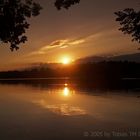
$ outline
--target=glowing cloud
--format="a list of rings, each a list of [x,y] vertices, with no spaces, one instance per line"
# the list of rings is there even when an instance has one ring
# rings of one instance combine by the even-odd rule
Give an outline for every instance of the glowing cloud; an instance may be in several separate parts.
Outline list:
[[[36,55],[46,54],[48,51],[48,50],[59,49],[63,49],[69,47],[74,47],[79,45],[80,44],[84,43],[86,41],[83,39],[72,40],[68,39],[63,39],[65,40],[56,40],[45,46],[36,51],[33,52],[29,54],[29,56]]]

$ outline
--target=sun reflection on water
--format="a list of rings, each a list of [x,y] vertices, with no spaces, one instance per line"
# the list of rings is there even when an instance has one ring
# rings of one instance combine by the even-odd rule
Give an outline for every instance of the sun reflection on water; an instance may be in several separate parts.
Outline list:
[[[52,112],[59,115],[66,116],[73,116],[82,115],[86,115],[86,111],[78,107],[72,106],[68,104],[59,104],[57,105],[47,105],[46,108]]]
[[[68,87],[65,87],[63,90],[63,95],[66,97],[70,96],[70,91]]]
[[[76,106],[68,102],[71,100],[73,100],[73,98],[67,98],[69,97],[73,97],[75,92],[75,91],[70,89],[68,86],[68,84],[64,84],[64,85],[63,89],[53,92],[58,94],[49,94],[49,96],[51,96],[50,100],[46,99],[48,98],[43,98],[39,100],[34,101],[34,103],[54,113],[59,115],[66,116],[70,116],[85,115],[88,113],[83,109],[76,105]]]

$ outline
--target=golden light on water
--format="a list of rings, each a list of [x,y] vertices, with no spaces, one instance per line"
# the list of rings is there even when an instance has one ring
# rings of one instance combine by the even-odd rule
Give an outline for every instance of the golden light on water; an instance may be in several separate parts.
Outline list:
[[[77,106],[77,100],[75,105],[73,102],[74,100],[73,95],[75,95],[73,90],[69,87],[67,86],[70,84],[65,83],[63,88],[55,92],[58,94],[45,94],[44,98],[43,96],[42,98],[42,94],[40,99],[39,97],[32,102],[58,115],[65,116],[73,116],[86,115],[87,113],[87,111],[79,106]]]
[[[63,95],[66,97],[70,95],[70,91],[68,87],[65,87],[63,90]]]

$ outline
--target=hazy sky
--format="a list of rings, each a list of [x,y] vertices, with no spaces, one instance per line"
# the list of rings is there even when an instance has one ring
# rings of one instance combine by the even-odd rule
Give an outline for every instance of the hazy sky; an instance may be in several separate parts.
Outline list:
[[[132,42],[130,37],[122,34],[122,32],[118,31],[119,25],[115,20],[114,12],[125,8],[132,7],[138,9],[140,5],[140,0],[81,0],[80,4],[72,7],[68,10],[64,10],[58,11],[54,6],[54,0],[35,0],[43,6],[43,9],[38,17],[33,18],[28,21],[31,23],[30,29],[27,32],[28,38],[28,42],[22,46],[17,52],[11,52],[10,49],[3,44],[1,44],[0,51],[0,57],[1,55],[0,64],[0,70],[8,69],[13,68],[19,67],[34,63],[47,62],[59,62],[63,56],[68,56],[74,60],[82,57],[94,55],[103,55],[101,56],[110,55],[117,55],[127,53],[139,52],[137,49],[140,44]]]

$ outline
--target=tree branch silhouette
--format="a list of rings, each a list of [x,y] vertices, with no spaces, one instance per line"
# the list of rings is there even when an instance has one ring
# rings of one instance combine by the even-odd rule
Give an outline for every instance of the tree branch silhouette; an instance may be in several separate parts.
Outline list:
[[[63,8],[68,9],[70,6],[76,4],[80,2],[80,0],[56,0],[55,5],[59,11],[62,7]]]
[[[27,20],[27,19],[32,17],[37,16],[40,14],[40,11],[42,8],[39,3],[37,3],[32,0],[0,0],[0,41],[4,43],[8,43],[10,45],[10,49],[13,51],[14,50],[18,50],[21,43],[25,43],[27,41],[27,37],[25,34],[30,25]],[[60,8],[64,8],[68,9],[70,6],[80,2],[80,0],[56,0],[55,5],[58,10],[62,9]]]
[[[118,29],[121,30],[124,34],[128,34],[132,36],[132,41],[138,41],[136,42],[140,43],[140,11],[136,11],[132,8],[127,8],[122,11],[115,12],[116,17],[117,15],[116,22],[117,20],[120,24],[121,26],[122,27]]]
[[[34,2],[34,0],[0,0],[0,42],[7,43],[10,45],[10,49],[13,50],[11,51],[19,49],[19,45],[22,43],[24,43],[27,41],[27,37],[25,34],[30,25],[27,20],[29,18],[39,15],[42,8],[39,3]],[[119,29],[120,30],[125,34],[130,34],[132,37],[132,41],[136,41],[140,43],[140,11],[136,11],[132,8],[127,8],[122,11],[115,12],[116,17],[117,15],[116,21],[118,21],[119,22],[121,26]],[[57,9],[60,10],[63,8],[67,9],[71,6],[80,2],[80,0],[55,0],[55,2],[54,4]]]
[[[14,48],[15,50],[19,49],[19,44],[24,43],[27,41],[27,37],[25,34],[26,30],[28,29],[30,24],[27,22],[27,18],[29,18],[33,16],[36,16],[40,14],[41,6],[37,3],[33,2],[33,0],[0,0],[0,41],[5,43],[9,43],[10,44],[10,48],[13,52]]]

